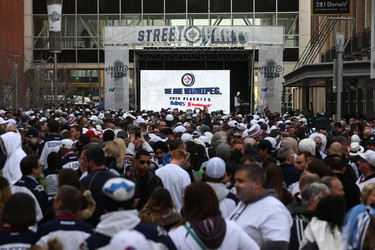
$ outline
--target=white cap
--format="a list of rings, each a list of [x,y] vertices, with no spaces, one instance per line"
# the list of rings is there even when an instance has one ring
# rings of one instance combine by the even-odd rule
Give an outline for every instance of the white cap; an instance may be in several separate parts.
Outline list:
[[[186,130],[186,128],[184,126],[180,125],[174,128],[174,133],[179,133],[180,132],[184,133]]]
[[[74,145],[74,142],[72,140],[68,139],[64,139],[62,140],[61,141],[61,148],[70,149],[72,149]]]
[[[93,116],[90,116],[89,120],[96,121],[99,119],[96,115],[91,115]]]
[[[368,150],[364,153],[359,153],[359,156],[368,162],[374,167],[375,167],[375,151],[372,150]]]
[[[187,133],[183,133],[181,137],[182,141],[185,142],[189,141],[193,141],[193,136],[191,134]]]
[[[174,119],[173,115],[172,114],[168,114],[165,119],[167,120],[165,121],[173,121]]]
[[[217,179],[223,177],[225,173],[226,168],[226,164],[225,163],[221,158],[217,157],[212,157],[207,163],[206,171],[205,172],[208,177]]]

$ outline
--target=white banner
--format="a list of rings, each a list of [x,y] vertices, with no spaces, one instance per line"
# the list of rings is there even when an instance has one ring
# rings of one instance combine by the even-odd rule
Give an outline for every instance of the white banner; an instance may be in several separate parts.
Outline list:
[[[62,5],[60,4],[52,4],[47,6],[48,15],[49,25],[49,31],[56,32],[60,32],[61,30],[61,21]]]
[[[177,108],[184,111],[188,109],[193,110],[197,108],[203,109],[206,107],[210,111],[222,110],[228,114],[230,107],[230,71],[228,70],[167,70],[142,70],[140,78],[140,102],[141,110],[159,110],[163,108]]]
[[[259,58],[258,81],[258,93],[257,112],[263,112],[267,108],[272,112],[281,112],[281,108],[282,104],[281,99],[283,87],[282,85],[283,79],[283,47],[263,47],[263,46],[259,48]]]
[[[115,47],[105,47],[105,76],[104,95],[104,99],[105,109],[115,110],[122,109],[129,110],[129,88],[128,84],[129,62],[129,47]]]
[[[375,5],[374,0],[371,5],[371,44],[371,52],[370,59],[371,57],[370,64],[370,79],[375,79]]]
[[[240,46],[249,45],[284,45],[284,31],[282,26],[195,26],[115,26],[107,26],[105,29],[105,45],[128,44],[154,44],[180,46],[192,45],[196,46],[215,45],[236,45]]]

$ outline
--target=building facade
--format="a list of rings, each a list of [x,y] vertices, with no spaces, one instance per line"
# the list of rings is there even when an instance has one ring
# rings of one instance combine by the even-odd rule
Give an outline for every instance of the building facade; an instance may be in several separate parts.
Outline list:
[[[93,97],[96,102],[102,98],[102,89],[104,82],[104,26],[168,26],[179,25],[214,26],[228,25],[235,26],[257,25],[284,26],[284,73],[290,72],[298,60],[300,48],[308,39],[308,30],[301,38],[300,27],[310,20],[301,18],[300,9],[305,3],[295,0],[159,0],[64,0],[62,11],[62,25],[61,36],[62,52],[57,56],[58,64],[58,76],[60,89],[65,90],[70,88],[75,93]],[[25,32],[25,61],[31,61],[29,69],[47,71],[44,77],[44,81],[50,81],[53,69],[53,59],[49,51],[48,25],[46,0],[25,1],[25,29],[31,32]],[[166,60],[149,60],[147,69],[159,69],[162,63],[164,69],[179,69],[183,67],[189,69],[191,62],[184,65]],[[134,83],[134,75],[130,69],[130,87],[136,89],[136,83]],[[130,47],[130,67],[131,69],[135,52]],[[234,64],[228,68],[238,69],[241,63]],[[239,80],[248,82],[249,74],[247,76]],[[245,86],[244,90],[248,95],[251,91]],[[132,102],[137,102],[135,97],[131,95]],[[241,71],[249,70],[248,65]],[[258,55],[256,51],[255,62]],[[255,82],[256,87],[256,73]]]
[[[286,83],[285,85],[293,88],[293,107],[305,111],[312,110],[316,113],[324,113],[330,116],[335,115],[337,110],[336,98],[337,100],[336,85],[337,81],[335,64],[337,56],[336,45],[336,36],[338,32],[343,35],[345,48],[343,54],[343,90],[341,96],[341,116],[350,117],[348,116],[359,118],[363,116],[370,118],[375,117],[375,93],[375,80],[370,78],[371,58],[371,25],[371,16],[374,15],[372,4],[375,2],[368,0],[358,0],[356,1],[348,1],[351,7],[349,15],[316,15],[311,18],[312,22],[311,43],[310,50],[307,50],[313,60],[302,63],[291,72],[285,76]],[[317,39],[318,35],[321,39]]]

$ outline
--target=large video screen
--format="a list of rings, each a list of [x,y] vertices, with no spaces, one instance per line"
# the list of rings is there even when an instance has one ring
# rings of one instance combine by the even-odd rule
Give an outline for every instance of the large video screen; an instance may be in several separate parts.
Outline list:
[[[165,70],[142,70],[140,78],[140,106],[141,110],[152,110],[156,111],[164,108],[177,108],[184,111],[188,109],[194,110],[197,108],[203,109],[205,106],[210,112],[222,110],[228,114],[230,107],[230,70]]]

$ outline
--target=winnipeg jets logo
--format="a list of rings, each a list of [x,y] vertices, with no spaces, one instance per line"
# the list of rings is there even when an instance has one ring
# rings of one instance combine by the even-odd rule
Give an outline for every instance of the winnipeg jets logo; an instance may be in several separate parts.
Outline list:
[[[195,80],[195,76],[193,74],[189,73],[185,73],[182,77],[181,80],[182,84],[187,87],[191,87],[194,84]]]
[[[198,42],[201,36],[201,32],[198,28],[194,26],[189,26],[185,31],[185,35],[184,33],[185,39],[189,42],[193,43]]]

